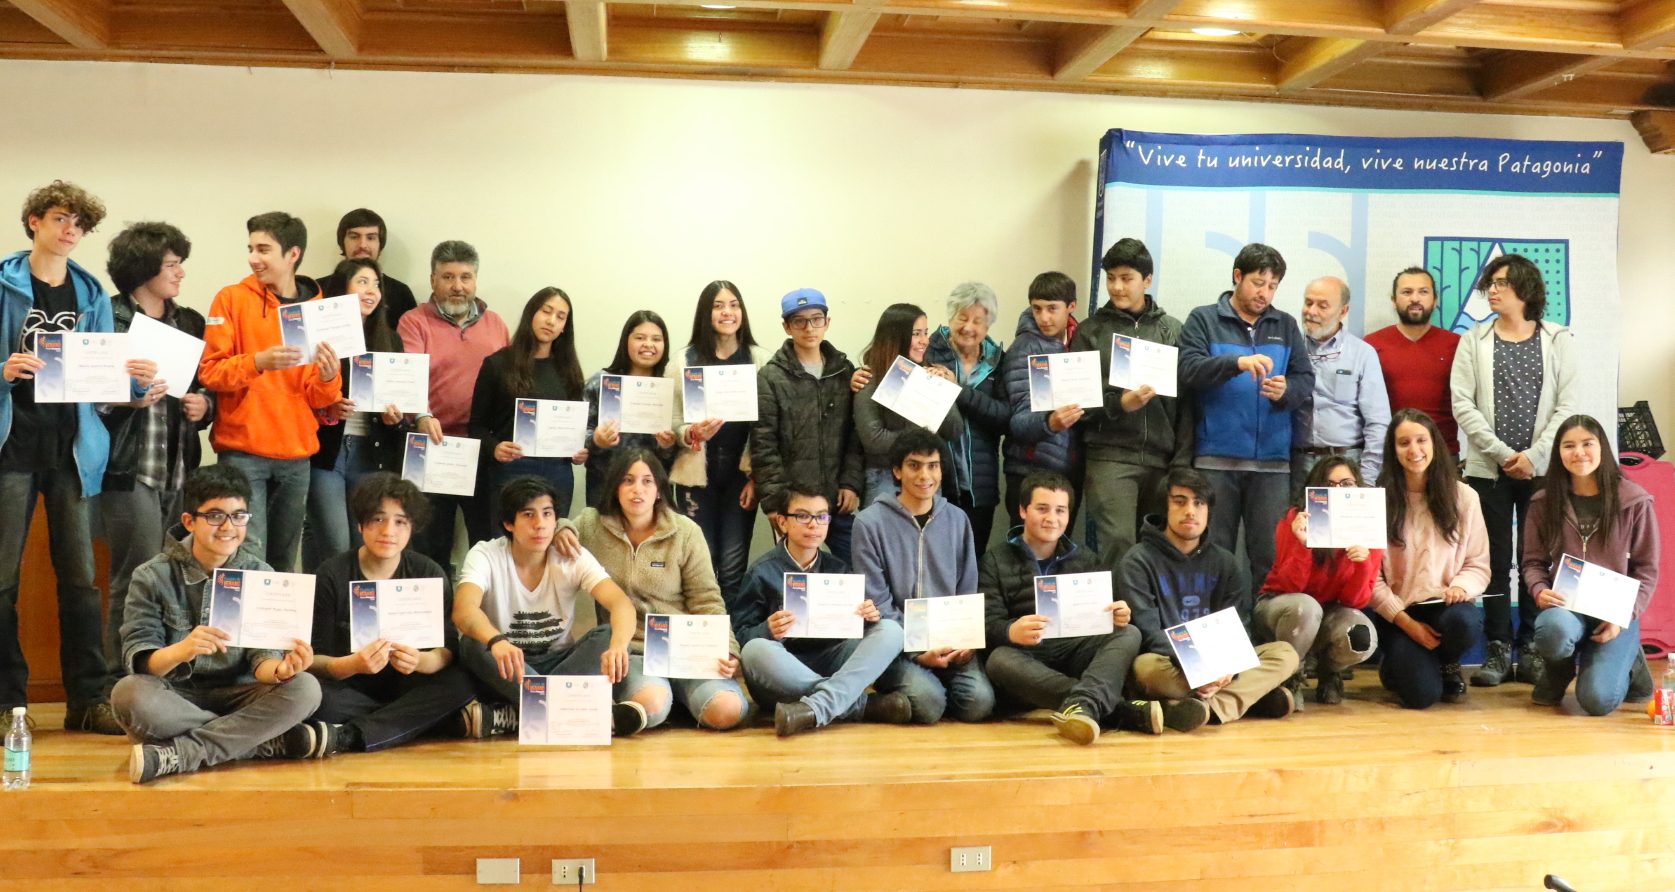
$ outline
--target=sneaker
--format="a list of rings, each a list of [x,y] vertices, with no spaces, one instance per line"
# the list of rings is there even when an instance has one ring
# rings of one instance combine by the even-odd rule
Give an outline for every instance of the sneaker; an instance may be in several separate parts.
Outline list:
[[[1183,700],[1165,701],[1163,705],[1163,722],[1165,727],[1180,732],[1190,732],[1204,725],[1210,718],[1211,713],[1207,703],[1195,697],[1189,697]]]
[[[1283,719],[1296,711],[1296,702],[1288,686],[1281,685],[1261,697],[1247,710],[1246,716],[1260,718]]]
[[[1344,697],[1344,680],[1342,674],[1333,672],[1320,677],[1315,690],[1315,701],[1320,704],[1329,705],[1342,704]],[[1300,711],[1302,706],[1301,698],[1298,696],[1298,707]]]
[[[1069,702],[1052,714],[1051,719],[1059,735],[1079,745],[1089,745],[1096,741],[1100,734],[1099,724],[1079,702]]]
[[[474,700],[460,710],[459,719],[462,726],[461,736],[473,739],[478,739],[515,732],[518,727],[518,717],[516,708],[510,703],[485,704],[478,700]]]
[[[305,758],[318,759],[329,758],[343,751],[347,740],[343,725],[321,722],[311,722],[315,731],[315,745]]]
[[[1485,687],[1499,686],[1512,674],[1512,660],[1510,643],[1502,641],[1489,641],[1486,646],[1486,654],[1484,662],[1471,678],[1471,685]]]
[[[1561,702],[1575,674],[1576,668],[1574,660],[1566,660],[1555,663],[1544,662],[1544,669],[1532,688],[1531,697],[1532,703],[1542,706],[1556,706]]]
[[[1457,662],[1446,664],[1441,667],[1442,687],[1442,702],[1449,703],[1460,703],[1466,698],[1467,688],[1462,673],[1461,665]],[[1477,679],[1475,675],[1472,682],[1477,685]]]
[[[1303,671],[1299,671],[1285,681],[1284,686],[1291,692],[1294,703],[1299,711],[1303,710],[1305,679]],[[1328,671],[1318,676],[1317,684],[1324,684],[1326,676],[1336,677],[1334,672]]]
[[[130,781],[136,784],[148,783],[162,777],[180,773],[181,767],[178,751],[174,747],[143,744],[136,744],[131,747],[129,765]]]
[[[1643,649],[1631,665],[1629,687],[1624,701],[1631,703],[1643,703],[1650,699],[1654,691],[1652,677],[1645,653]]]
[[[1539,684],[1543,673],[1544,661],[1533,644],[1525,644],[1518,651],[1515,679],[1518,683],[1531,684]]]
[[[317,730],[325,724],[304,722],[295,726],[282,734],[259,745],[249,754],[249,758],[260,759],[303,759],[318,758],[315,754],[319,745]]]
[[[646,728],[649,720],[644,707],[636,701],[629,700],[616,703],[612,708],[612,735],[618,737],[633,736]],[[512,728],[516,729],[516,718],[514,714]]]
[[[1116,728],[1155,735],[1162,734],[1165,727],[1163,705],[1160,701],[1150,700],[1133,700],[1117,704],[1110,715]]]
[[[113,710],[108,702],[100,702],[89,706],[73,706],[68,708],[65,715],[64,728],[68,731],[76,731],[115,736],[125,735],[125,731],[116,718]]]
[[[863,711],[863,721],[871,723],[908,724],[912,719],[912,702],[904,692],[894,691],[889,693],[868,695]]]

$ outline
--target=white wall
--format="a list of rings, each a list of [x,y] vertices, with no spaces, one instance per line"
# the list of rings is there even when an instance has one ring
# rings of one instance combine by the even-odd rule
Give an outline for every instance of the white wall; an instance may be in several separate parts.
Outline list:
[[[858,355],[884,305],[906,299],[940,314],[941,299],[960,280],[986,280],[1003,296],[1002,319],[1015,319],[1032,276],[1059,268],[1087,286],[1097,140],[1111,126],[1166,131],[1485,136],[1540,139],[1616,139],[1627,144],[1621,207],[1622,402],[1649,398],[1675,446],[1675,399],[1668,388],[1675,317],[1664,263],[1675,240],[1675,159],[1650,156],[1627,122],[1349,110],[1284,105],[966,90],[506,75],[356,72],[128,64],[0,61],[12,125],[0,129],[0,196],[19,204],[26,191],[57,176],[77,181],[105,199],[111,217],[78,251],[78,260],[102,273],[107,240],[126,222],[161,218],[180,226],[194,241],[184,301],[203,310],[216,289],[245,275],[243,221],[253,213],[282,208],[304,217],[314,239],[304,271],[323,274],[337,254],[330,242],[340,212],[362,204],[379,210],[393,227],[387,265],[424,297],[427,251],[442,238],[466,238],[483,253],[480,294],[511,318],[537,288],[556,283],[577,299],[584,368],[607,362],[622,318],[644,306],[664,313],[677,344],[685,343],[697,290],[712,278],[729,278],[741,285],[762,340],[777,343],[776,297],[795,286],[818,286],[835,302],[833,339]],[[1212,295],[1165,294],[1161,300],[1178,316]],[[1294,308],[1306,276],[1283,287],[1280,305]],[[27,247],[17,227],[0,247]]]

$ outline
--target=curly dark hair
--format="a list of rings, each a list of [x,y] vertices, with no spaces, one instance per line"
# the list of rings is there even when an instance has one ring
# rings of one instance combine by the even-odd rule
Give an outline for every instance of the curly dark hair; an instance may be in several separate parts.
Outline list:
[[[191,243],[179,229],[165,222],[142,222],[129,225],[110,242],[107,271],[119,293],[129,294],[161,273],[164,256],[171,252],[184,262],[190,255]]]
[[[53,207],[61,207],[75,215],[84,233],[91,233],[106,216],[106,208],[102,201],[81,187],[63,180],[55,180],[51,184],[38,188],[29,194],[22,207],[21,220],[26,235],[33,240],[34,231],[29,222],[31,217],[44,217]]]

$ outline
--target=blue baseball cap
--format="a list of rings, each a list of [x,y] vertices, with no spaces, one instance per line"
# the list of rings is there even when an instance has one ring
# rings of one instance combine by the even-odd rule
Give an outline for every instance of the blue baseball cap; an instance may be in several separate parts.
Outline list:
[[[800,311],[813,308],[827,310],[828,306],[826,299],[822,293],[812,288],[800,288],[785,295],[781,300],[782,318],[788,317]]]

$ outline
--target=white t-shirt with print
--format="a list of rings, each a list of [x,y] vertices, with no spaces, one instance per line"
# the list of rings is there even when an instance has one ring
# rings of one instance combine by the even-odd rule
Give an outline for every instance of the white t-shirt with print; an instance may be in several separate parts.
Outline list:
[[[544,575],[534,591],[524,587],[511,556],[508,536],[477,543],[466,556],[458,582],[475,584],[483,591],[482,608],[493,625],[530,656],[568,648],[598,624],[591,590],[610,576],[585,548],[575,560],[566,560],[549,547]]]

